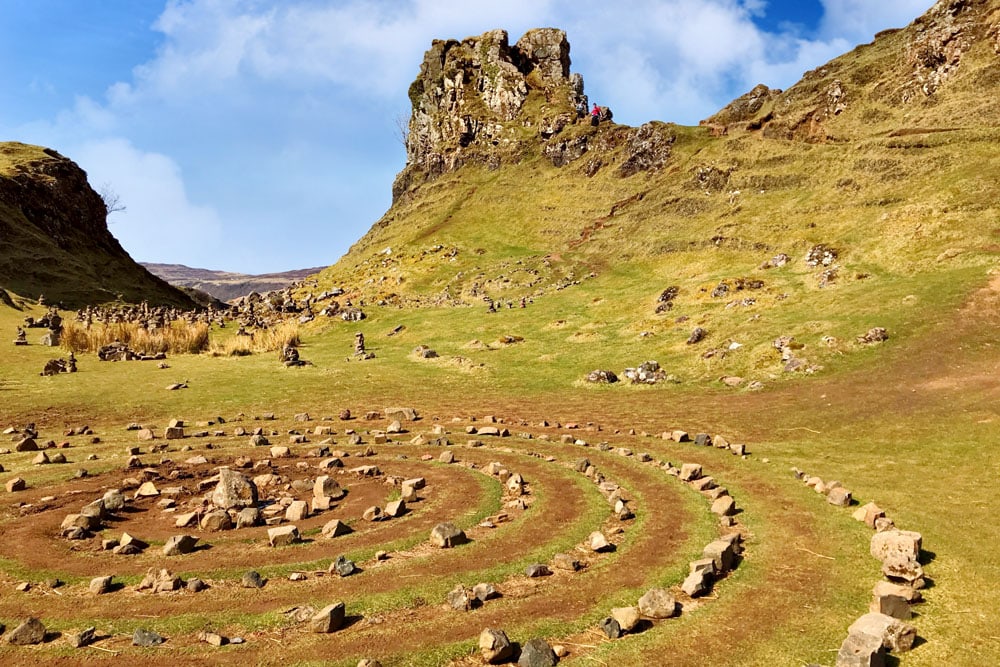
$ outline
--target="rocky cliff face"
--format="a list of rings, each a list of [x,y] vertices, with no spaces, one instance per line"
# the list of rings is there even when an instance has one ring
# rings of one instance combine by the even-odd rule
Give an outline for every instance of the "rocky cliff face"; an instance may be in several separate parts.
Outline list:
[[[120,295],[127,300],[136,302],[141,300],[190,307],[194,305],[185,295],[149,273],[133,261],[107,228],[105,202],[88,184],[86,173],[73,162],[53,150],[12,142],[0,144],[0,285],[25,297],[36,298],[43,293],[49,301],[61,300],[68,306],[113,300]]]
[[[394,200],[428,180],[468,164],[482,164],[491,169],[542,154],[559,168],[574,162],[589,152],[598,153],[583,169],[590,177],[603,166],[621,162],[617,172],[622,177],[665,164],[674,135],[663,123],[651,123],[637,129],[613,125],[609,110],[603,109],[601,131],[590,126],[588,103],[582,75],[570,72],[570,46],[565,31],[551,28],[531,29],[511,47],[506,31],[496,30],[462,40],[436,40],[426,53],[418,75],[408,90],[413,109],[406,143],[408,163],[393,185]],[[584,118],[578,116],[577,108],[584,109]]]
[[[561,118],[565,123],[573,119],[576,103],[587,104],[580,74],[570,74],[570,45],[563,30],[545,28],[528,31],[512,48],[505,30],[496,30],[462,40],[435,40],[425,55],[419,74],[408,90],[413,107],[406,144],[408,165],[397,181],[394,192],[397,196],[417,177],[432,177],[474,161],[497,165],[505,158],[515,157],[532,133],[524,131],[536,122]],[[526,112],[525,105],[533,95],[539,98],[539,109]]]

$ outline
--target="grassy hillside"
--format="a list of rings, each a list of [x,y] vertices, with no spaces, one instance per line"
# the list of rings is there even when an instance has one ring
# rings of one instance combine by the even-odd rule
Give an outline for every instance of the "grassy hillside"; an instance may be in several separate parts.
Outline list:
[[[105,204],[87,182],[86,174],[73,162],[50,149],[13,142],[0,142],[0,286],[33,300],[43,294],[50,303],[60,301],[70,307],[122,299],[129,302],[147,300],[151,303],[195,307],[192,300],[134,262],[107,229]]]

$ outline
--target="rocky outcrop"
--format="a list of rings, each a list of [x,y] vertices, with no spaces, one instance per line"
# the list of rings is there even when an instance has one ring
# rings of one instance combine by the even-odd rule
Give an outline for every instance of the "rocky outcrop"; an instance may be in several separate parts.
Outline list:
[[[782,91],[778,89],[771,89],[765,85],[759,84],[749,92],[735,99],[714,115],[701,121],[700,125],[728,125],[734,123],[744,123],[756,117],[764,106],[775,99]]]
[[[552,28],[529,30],[511,47],[506,30],[495,30],[461,40],[435,40],[425,55],[417,77],[408,90],[413,109],[406,140],[407,165],[394,184],[394,196],[398,196],[413,183],[451,171],[471,161],[498,167],[504,160],[516,160],[526,141],[536,143],[557,133],[574,120],[577,103],[587,105],[582,76],[570,73],[570,46],[564,31]],[[541,117],[534,108],[530,113],[524,108],[534,98],[542,104]],[[525,128],[542,128],[537,134]]]
[[[976,40],[984,36],[977,28],[977,9],[987,4],[982,0],[941,0],[914,23],[916,30],[908,45],[907,52],[907,63],[912,69],[910,89],[903,94],[909,96],[916,92],[926,96],[933,95],[947,78],[958,68],[964,54]]]
[[[888,108],[907,108],[926,103],[927,99],[937,96],[956,75],[981,42],[995,53],[1000,51],[1000,13],[992,0],[940,0],[907,28],[879,32],[874,41],[805,74],[799,82],[784,92],[759,85],[700,123],[711,128],[716,135],[724,134],[733,126],[750,130],[763,130],[765,137],[820,142],[843,139],[834,129],[834,119],[848,111],[856,113],[855,119],[866,123],[880,115],[871,105],[883,105]],[[985,63],[980,53],[978,61],[970,66],[985,80],[995,81],[995,68]]]
[[[136,264],[110,232],[106,223],[107,211],[104,201],[89,185],[86,173],[72,161],[53,150],[14,142],[0,143],[0,285],[24,297],[35,298],[42,294],[52,303],[59,301],[69,307],[115,300],[119,296],[129,302],[143,301],[192,308],[196,305],[185,295]]]

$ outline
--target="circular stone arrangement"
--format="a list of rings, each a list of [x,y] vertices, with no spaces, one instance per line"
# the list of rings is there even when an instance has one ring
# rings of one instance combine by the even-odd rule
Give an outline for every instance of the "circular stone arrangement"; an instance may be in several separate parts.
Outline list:
[[[319,652],[327,658],[395,661],[430,652],[459,664],[537,663],[587,655],[605,642],[649,631],[726,593],[721,583],[755,542],[732,495],[697,462],[679,465],[603,441],[599,427],[517,423],[517,434],[496,418],[424,422],[411,410],[398,408],[365,415],[384,428],[363,428],[345,412],[340,420],[314,420],[304,412],[283,423],[272,415],[232,422],[217,418],[190,428],[178,419],[161,429],[136,425],[121,458],[104,452],[89,465],[100,472],[78,473],[69,481],[35,482],[34,470],[50,472],[60,464],[39,462],[7,496],[20,500],[3,519],[3,584],[22,593],[0,599],[0,619],[30,618],[4,636],[8,644],[45,642],[97,647],[109,657],[142,653],[143,662],[167,661],[141,647],[164,643],[213,662],[261,660],[278,640],[281,662],[307,661]],[[725,437],[669,430],[660,439],[729,451],[741,462],[749,457],[745,445],[729,443]],[[78,460],[89,444],[71,443],[59,453]],[[39,440],[37,433],[11,432],[13,438]],[[634,432],[610,438],[622,442],[642,437]],[[77,434],[97,440],[90,428]],[[473,655],[463,642],[479,643]],[[541,626],[559,629],[538,635]],[[288,445],[270,444],[284,436]]]

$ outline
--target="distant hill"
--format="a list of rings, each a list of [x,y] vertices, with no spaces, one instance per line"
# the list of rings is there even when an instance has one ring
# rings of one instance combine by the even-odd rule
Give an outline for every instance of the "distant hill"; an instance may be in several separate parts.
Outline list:
[[[69,307],[112,301],[119,297],[130,302],[146,301],[190,308],[196,305],[189,297],[136,264],[107,228],[105,202],[88,184],[86,173],[71,160],[50,149],[13,142],[0,142],[0,286],[22,296],[34,299],[43,294],[49,302],[61,301]]]
[[[324,267],[294,270],[284,272],[254,275],[189,267],[179,264],[141,263],[145,268],[155,275],[175,286],[193,288],[206,293],[222,301],[228,301],[253,292],[261,292],[283,289],[302,279],[319,272]]]

